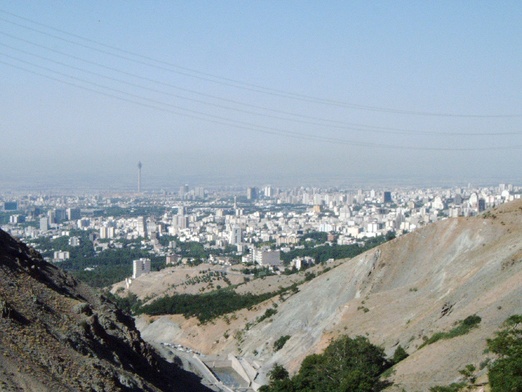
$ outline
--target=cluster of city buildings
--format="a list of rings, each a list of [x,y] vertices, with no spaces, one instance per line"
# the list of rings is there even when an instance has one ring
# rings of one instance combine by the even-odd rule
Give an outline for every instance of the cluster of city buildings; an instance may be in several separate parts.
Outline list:
[[[237,259],[270,267],[280,265],[280,253],[298,247],[303,235],[310,232],[327,232],[329,242],[345,245],[361,242],[365,238],[379,236],[392,232],[398,236],[435,221],[451,217],[473,216],[490,207],[521,197],[522,188],[507,184],[491,187],[472,187],[417,189],[396,189],[392,191],[297,188],[283,189],[267,186],[262,188],[252,187],[241,190],[218,190],[211,192],[199,187],[191,189],[185,185],[177,192],[119,195],[50,196],[44,195],[1,196],[0,203],[4,220],[1,228],[16,236],[30,240],[42,236],[60,236],[72,229],[88,230],[91,234],[90,240],[98,241],[100,247],[117,246],[120,239],[135,240],[140,238],[150,246],[154,254],[165,256],[167,263],[174,264],[182,259],[176,254],[178,242],[196,242],[202,244],[211,254],[214,249],[221,255],[226,250],[235,254]],[[150,270],[150,261],[136,260],[134,268],[135,278]],[[135,216],[131,212],[152,207],[161,213]],[[68,259],[68,251],[58,249],[53,257],[55,261]],[[130,215],[111,216],[109,211],[116,206]],[[163,236],[173,236],[168,246],[161,246],[159,239]],[[227,262],[225,258],[211,257],[208,261]],[[78,239],[71,237],[70,246],[78,246]]]

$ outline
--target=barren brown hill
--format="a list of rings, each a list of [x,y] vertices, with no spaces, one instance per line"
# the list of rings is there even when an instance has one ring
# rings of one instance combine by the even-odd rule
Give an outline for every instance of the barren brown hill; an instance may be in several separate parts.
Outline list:
[[[294,275],[268,276],[263,279],[250,280],[245,284],[245,277],[243,273],[244,267],[240,265],[225,267],[217,265],[201,264],[193,267],[187,266],[171,267],[149,273],[141,276],[137,279],[133,280],[131,286],[127,290],[125,282],[120,282],[112,286],[111,292],[117,293],[121,296],[126,296],[129,292],[135,294],[138,298],[148,301],[165,295],[184,294],[198,294],[213,291],[220,287],[226,287],[234,284],[236,293],[253,293],[257,294],[274,291],[274,289],[282,285],[290,285],[303,279],[303,276]],[[221,273],[226,274],[227,281],[222,278]]]
[[[472,218],[446,219],[394,240],[346,262],[299,287],[299,292],[284,300],[275,298],[250,311],[236,312],[232,317],[203,325],[192,319],[186,320],[179,316],[165,316],[152,319],[142,318],[139,322],[143,337],[151,341],[178,341],[210,354],[236,353],[260,369],[258,379],[261,383],[275,362],[282,364],[292,372],[297,371],[304,357],[315,352],[321,352],[331,339],[340,335],[365,335],[372,343],[383,346],[390,356],[399,344],[411,355],[392,370],[393,390],[425,391],[434,385],[448,384],[459,380],[459,370],[472,363],[483,373],[487,372],[484,366],[486,341],[509,315],[522,313],[522,200],[517,200]],[[475,314],[482,318],[479,326],[467,334],[420,347],[433,333],[450,331],[458,321]],[[276,302],[278,314],[257,323],[256,318]],[[290,335],[282,350],[274,351],[273,342],[283,335]]]
[[[121,311],[111,302],[58,268],[44,261],[38,253],[0,230],[0,391],[54,391],[186,391],[207,390],[183,371],[161,359],[141,338],[132,318]]]

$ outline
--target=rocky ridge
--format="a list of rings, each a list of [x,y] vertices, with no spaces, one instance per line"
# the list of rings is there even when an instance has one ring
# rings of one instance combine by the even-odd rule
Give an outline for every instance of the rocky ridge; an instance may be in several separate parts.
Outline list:
[[[44,261],[37,252],[0,230],[0,390],[7,391],[126,391],[187,391],[208,390],[176,366],[166,362],[154,352],[152,348],[142,340],[132,318],[124,313],[105,297],[58,268]]]

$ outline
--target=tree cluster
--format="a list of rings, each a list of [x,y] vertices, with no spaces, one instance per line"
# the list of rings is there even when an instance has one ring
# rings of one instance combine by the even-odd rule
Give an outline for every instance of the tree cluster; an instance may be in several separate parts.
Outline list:
[[[306,357],[302,363],[299,371],[294,377],[290,377],[287,371],[280,365],[276,364],[269,374],[270,384],[261,388],[262,392],[298,392],[306,391],[337,392],[341,391],[360,392],[373,392],[382,390],[387,386],[386,382],[379,381],[380,375],[394,363],[386,359],[383,349],[371,344],[367,338],[360,336],[353,338],[343,336],[330,344],[322,354],[314,354]]]
[[[513,315],[504,322],[503,326],[493,339],[488,339],[487,344],[491,352],[497,354],[498,358],[489,368],[488,376],[492,392],[509,392],[522,391],[522,315]]]
[[[178,294],[171,296],[166,296],[158,299],[149,304],[143,306],[137,310],[137,313],[143,313],[151,315],[174,314],[183,314],[186,318],[193,317],[197,317],[200,322],[204,323],[224,314],[230,313],[243,308],[249,308],[274,296],[277,293],[267,293],[258,295],[250,294],[238,294],[230,290],[223,289],[207,293],[191,295],[192,294]]]
[[[323,263],[330,259],[335,259],[352,258],[387,241],[385,236],[381,236],[379,237],[371,238],[366,240],[363,246],[357,244],[349,245],[338,245],[336,244],[319,246],[310,248],[299,249],[295,249],[289,252],[281,252],[281,258],[286,265],[292,260],[299,257],[312,257],[316,263]]]

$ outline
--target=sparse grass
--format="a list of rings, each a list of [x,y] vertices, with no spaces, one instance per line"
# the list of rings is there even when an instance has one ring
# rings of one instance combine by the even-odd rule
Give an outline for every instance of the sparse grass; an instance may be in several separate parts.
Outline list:
[[[490,212],[492,211],[488,211],[483,214],[483,218],[485,219],[489,218],[496,219],[496,215],[492,213]]]
[[[427,345],[432,344],[440,340],[449,339],[469,333],[473,328],[477,327],[481,320],[479,316],[475,315],[471,315],[465,319],[458,322],[457,326],[451,330],[447,332],[438,332],[433,335],[424,342],[419,348],[419,349]]]
[[[392,367],[382,373],[381,378],[388,378],[392,376],[396,373],[396,369]]]
[[[466,383],[453,383],[447,386],[435,386],[430,388],[430,392],[456,392],[461,391],[465,386],[466,388]]]
[[[234,333],[234,340],[235,338],[238,344],[238,345],[242,343],[243,343],[244,339],[244,331],[239,330]]]

